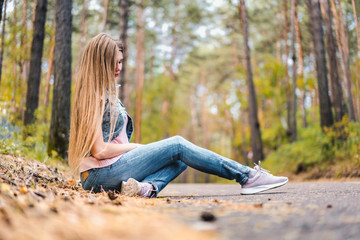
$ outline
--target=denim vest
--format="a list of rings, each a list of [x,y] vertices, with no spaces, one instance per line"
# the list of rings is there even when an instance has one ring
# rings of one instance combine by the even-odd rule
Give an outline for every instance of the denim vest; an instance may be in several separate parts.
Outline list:
[[[129,141],[130,141],[133,131],[133,124],[132,119],[127,113],[124,107],[124,106],[119,99],[116,99],[117,103],[112,105],[111,109],[113,116],[117,118],[114,130],[111,141],[118,137],[124,125],[126,119],[126,115],[128,117],[128,121],[126,127],[126,133]],[[109,98],[107,98],[105,104],[105,108],[103,118],[102,126],[103,138],[104,142],[108,142],[110,135],[110,121],[111,117],[110,110]]]

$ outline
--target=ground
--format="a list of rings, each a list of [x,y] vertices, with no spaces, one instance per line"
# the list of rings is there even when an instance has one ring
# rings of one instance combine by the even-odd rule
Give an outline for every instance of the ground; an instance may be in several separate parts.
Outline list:
[[[162,194],[173,201],[179,200],[183,201],[187,200],[190,203],[179,203],[180,207],[175,217],[180,219],[194,227],[205,227],[198,219],[202,212],[209,212],[215,216],[216,220],[206,225],[207,229],[213,229],[224,239],[321,239],[360,239],[360,208],[359,204],[360,194],[360,182],[346,182],[340,181],[324,182],[318,181],[316,182],[309,182],[289,183],[283,187],[260,194],[243,196],[239,194],[239,187],[235,185],[203,184],[174,184],[167,187]]]
[[[122,196],[117,193],[91,193],[82,189],[78,182],[72,179],[69,173],[37,161],[6,155],[0,155],[0,239],[123,239],[273,239],[360,239],[360,207],[358,203],[360,198],[360,181],[302,182],[290,182],[286,186],[261,194],[245,196],[239,194],[240,186],[236,184],[171,184],[163,190],[157,199],[150,199]]]

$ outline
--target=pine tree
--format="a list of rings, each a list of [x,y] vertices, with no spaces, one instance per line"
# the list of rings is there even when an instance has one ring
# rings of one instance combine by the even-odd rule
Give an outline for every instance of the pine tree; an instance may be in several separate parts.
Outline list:
[[[41,67],[43,51],[45,32],[45,25],[47,6],[47,0],[38,0],[37,2],[36,9],[34,25],[33,38],[31,47],[31,51],[30,68],[29,75],[27,83],[26,106],[25,114],[24,119],[24,124],[27,125],[34,121],[34,113],[38,106],[39,98],[39,91],[41,75]]]
[[[310,18],[311,24],[312,39],[313,39],[315,55],[316,65],[316,70],[318,86],[318,91],[320,114],[321,127],[324,129],[324,127],[329,127],[333,125],[333,117],[332,115],[330,98],[328,92],[329,92],[327,76],[326,60],[325,56],[324,41],[324,36],[322,26],[322,21],[319,0],[306,0],[306,2]]]
[[[249,111],[249,121],[251,133],[251,144],[253,155],[253,162],[255,163],[260,160],[264,159],[262,143],[260,127],[260,124],[258,120],[257,105],[255,89],[253,81],[251,62],[250,49],[248,43],[249,39],[248,34],[248,24],[246,8],[245,4],[245,0],[240,0],[241,19],[243,26],[243,32],[245,47],[245,52],[247,83],[248,89]]]
[[[144,64],[144,55],[145,51],[144,47],[144,33],[143,10],[143,4],[142,0],[138,2],[137,25],[137,33],[136,46],[137,50],[136,61],[137,68],[136,69],[136,104],[135,127],[135,142],[139,143],[141,140],[141,129],[142,107],[142,99],[145,73]]]
[[[71,13],[72,5],[72,0],[56,0],[56,26],[55,39],[54,62],[54,82],[51,121],[48,148],[48,154],[50,154],[52,150],[55,150],[59,155],[65,159],[67,159],[68,140],[70,125],[70,103],[71,81],[71,44],[72,22],[72,17]]]

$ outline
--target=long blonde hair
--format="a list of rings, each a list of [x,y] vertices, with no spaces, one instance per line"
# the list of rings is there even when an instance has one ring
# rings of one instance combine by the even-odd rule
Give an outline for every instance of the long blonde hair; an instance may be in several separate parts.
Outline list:
[[[72,169],[74,174],[78,174],[81,160],[90,154],[90,150],[94,143],[97,129],[101,129],[101,126],[104,112],[105,102],[108,93],[109,100],[116,98],[117,94],[115,78],[116,58],[117,52],[123,50],[120,42],[114,39],[109,34],[101,33],[96,36],[88,43],[83,52],[78,72],[73,101],[71,116],[71,120],[69,146],[68,155],[69,164]],[[115,122],[113,117],[111,117],[110,130],[112,133],[115,127]],[[110,113],[111,111],[111,103],[110,105]],[[109,142],[111,137],[110,135]]]

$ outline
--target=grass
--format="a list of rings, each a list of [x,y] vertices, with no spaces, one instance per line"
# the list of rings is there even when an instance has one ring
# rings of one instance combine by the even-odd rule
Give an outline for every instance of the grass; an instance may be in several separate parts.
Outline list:
[[[268,155],[262,167],[270,169],[273,173],[278,174],[284,173],[293,174],[308,173],[307,178],[311,178],[330,177],[334,178],[349,177],[360,177],[360,156],[360,123],[344,122],[341,135],[332,128],[325,129],[325,133],[319,128],[310,127],[299,131],[299,136],[297,142],[282,145],[278,150]],[[345,140],[340,137],[345,135]]]

